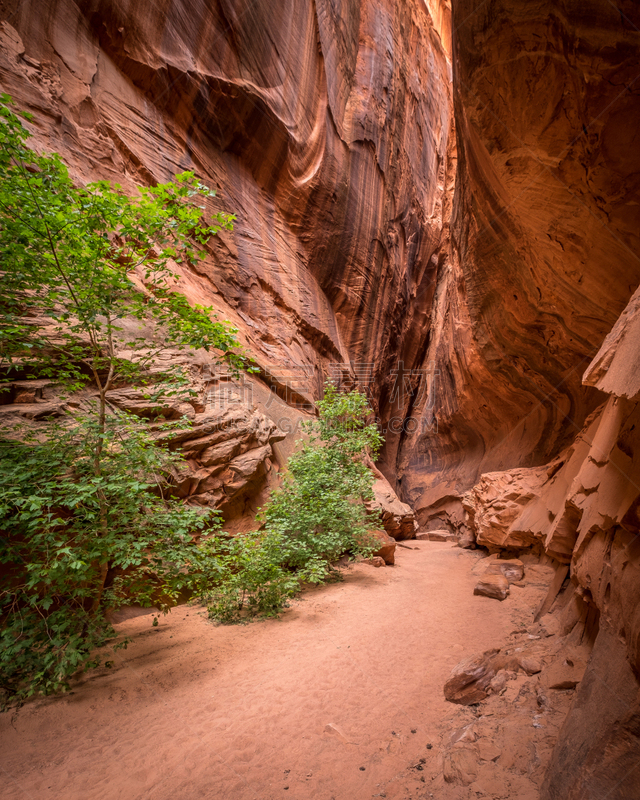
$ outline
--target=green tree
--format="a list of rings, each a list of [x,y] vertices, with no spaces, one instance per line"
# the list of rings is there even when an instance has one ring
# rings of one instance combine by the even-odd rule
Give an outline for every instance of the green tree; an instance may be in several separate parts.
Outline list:
[[[105,610],[132,602],[168,610],[184,594],[199,593],[223,576],[215,550],[199,546],[193,537],[204,530],[209,534],[219,526],[216,516],[163,498],[164,474],[177,457],[158,447],[136,419],[122,413],[115,420],[110,417],[102,440],[105,444],[100,476],[94,472],[95,422],[91,417],[76,418],[73,425],[52,424],[43,438],[41,433],[22,441],[0,441],[0,557],[3,580],[0,595],[0,690],[0,706],[19,701],[35,693],[51,693],[68,687],[68,678],[78,670],[98,664],[92,654],[116,633],[106,619]],[[104,504],[107,508],[106,529],[102,530]],[[103,564],[109,564],[108,581],[103,572]]]
[[[234,216],[218,211],[207,224],[200,202],[216,196],[189,171],[176,176],[177,181],[139,189],[139,196],[130,199],[119,186],[103,181],[75,186],[58,154],[39,155],[25,145],[29,133],[11,107],[10,97],[0,94],[0,251],[2,255],[0,294],[0,367],[28,365],[40,375],[51,376],[75,390],[91,379],[97,386],[100,417],[105,418],[105,394],[117,381],[138,381],[148,367],[168,348],[199,348],[222,351],[236,367],[242,366],[242,359],[231,351],[237,344],[235,328],[214,319],[208,309],[191,305],[176,289],[177,278],[172,263],[194,263],[206,256],[208,240],[222,228],[232,229]],[[130,337],[122,326],[125,319],[152,326],[152,336]]]
[[[365,462],[365,457],[375,458],[382,443],[382,438],[375,424],[366,422],[371,413],[366,397],[357,391],[342,393],[330,382],[325,388],[324,398],[318,402],[319,421],[308,426],[309,439],[289,460],[283,486],[272,495],[263,515],[266,529],[280,536],[283,563],[305,572],[306,580],[324,580],[331,570],[331,563],[348,551],[356,553],[370,550],[368,529],[380,523],[366,511],[364,502],[372,499],[373,474]]]
[[[383,440],[375,424],[366,422],[372,413],[365,396],[356,391],[341,394],[333,384],[327,384],[323,399],[318,402],[319,420],[307,425],[308,439],[290,458],[282,487],[274,492],[261,514],[263,530],[236,539],[226,545],[220,559],[223,577],[220,583],[206,599],[211,617],[223,622],[237,621],[247,615],[272,615],[280,610],[287,599],[299,589],[301,582],[322,583],[335,574],[331,563],[345,553],[370,555],[379,544],[368,532],[379,525],[379,519],[366,511],[365,502],[372,499],[373,474],[366,464],[367,458],[375,457]]]
[[[170,456],[161,453],[132,417],[108,409],[108,391],[118,384],[144,385],[151,399],[185,391],[187,377],[171,367],[159,376],[152,366],[166,349],[202,348],[224,358],[237,369],[245,365],[232,327],[215,319],[208,309],[190,305],[178,291],[175,263],[193,264],[206,255],[209,239],[222,228],[232,229],[233,216],[218,211],[207,222],[203,204],[215,195],[189,171],[176,176],[176,181],[142,188],[134,199],[104,180],[76,187],[58,154],[40,155],[27,146],[29,134],[8,95],[0,95],[0,370],[35,377],[48,377],[71,392],[88,385],[93,396],[80,414],[33,440],[6,431],[1,449],[0,527],[4,532],[0,556],[11,578],[0,592],[3,629],[0,663],[4,688],[10,698],[60,688],[74,669],[89,662],[90,649],[110,633],[103,611],[129,593],[134,601],[150,602],[161,585],[166,599],[189,574],[197,584],[204,574],[204,551],[196,549],[192,535],[205,526],[204,517],[163,497],[159,475],[170,466]],[[215,571],[216,562],[210,554],[207,569]],[[106,580],[113,571],[119,571],[116,582]]]

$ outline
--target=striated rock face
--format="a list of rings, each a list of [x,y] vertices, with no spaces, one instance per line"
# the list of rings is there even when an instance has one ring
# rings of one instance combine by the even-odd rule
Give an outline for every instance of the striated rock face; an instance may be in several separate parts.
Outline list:
[[[238,215],[235,231],[213,245],[208,262],[183,278],[182,289],[190,297],[212,305],[237,325],[265,374],[286,390],[288,368],[309,367],[299,394],[316,397],[329,369],[383,386],[400,351],[414,362],[423,345],[441,236],[451,109],[450,68],[424,2],[285,2],[280,4],[225,2],[220,4],[175,2],[147,7],[115,0],[25,0],[3,16],[0,82],[35,118],[33,128],[38,146],[61,152],[76,178],[114,178],[129,188],[191,168],[219,192],[220,206]]]
[[[398,463],[403,499],[415,506],[422,524],[435,515],[455,526],[462,520],[456,499],[484,473],[546,464],[575,437],[589,413],[602,401],[602,394],[582,384],[582,375],[640,282],[640,229],[638,137],[640,118],[640,87],[637,82],[640,20],[637,3],[627,0],[613,4],[605,0],[535,2],[460,0],[453,4],[453,54],[455,115],[458,143],[456,188],[451,226],[452,250],[438,273],[426,360],[435,372],[433,398],[423,397],[411,412],[418,420],[416,432],[406,434]]]
[[[538,496],[540,489],[549,471],[545,468],[517,469],[504,472],[489,473],[482,475],[480,481],[468,492],[462,496],[462,504],[467,514],[467,524],[471,527],[476,543],[494,551],[498,548],[522,547],[536,543],[535,537],[528,531],[519,532],[515,523],[521,515],[525,505]]]
[[[0,86],[33,115],[34,146],[61,154],[76,180],[111,179],[133,192],[135,185],[163,180],[189,168],[219,192],[217,206],[238,215],[234,234],[224,233],[211,245],[209,258],[194,270],[182,269],[180,289],[190,300],[210,306],[240,329],[240,337],[260,367],[260,381],[248,380],[257,411],[273,414],[270,391],[278,398],[276,424],[292,432],[300,415],[289,411],[317,399],[328,376],[372,389],[372,399],[385,420],[391,415],[400,358],[411,368],[423,358],[445,220],[450,211],[451,71],[444,46],[450,35],[450,10],[445,0],[396,2],[307,0],[281,3],[252,2],[134,4],[120,0],[27,0],[0,5]],[[394,434],[388,445],[394,453],[400,438]],[[392,458],[389,477],[395,483]]]
[[[640,281],[640,163],[638,159],[640,12],[636,2],[599,0],[526,3],[499,1],[461,0],[453,5],[454,102],[458,142],[458,168],[451,232],[451,259],[439,276],[427,354],[437,375],[435,399],[421,413],[428,429],[407,437],[401,455],[403,498],[415,506],[421,523],[443,520],[492,550],[534,548],[568,567],[570,583],[562,596],[565,631],[577,624],[596,645],[555,749],[542,798],[633,797],[640,792],[638,710],[640,663],[640,551],[638,547],[640,493],[638,419],[640,349],[637,288]]]
[[[193,417],[196,434],[182,442],[190,466],[175,478],[177,492],[195,502],[220,505],[238,527],[292,449],[295,433],[328,376],[368,390],[387,434],[376,498],[387,530],[395,540],[412,537],[419,526],[495,550],[535,548],[558,563],[555,593],[569,568],[564,624],[589,621],[595,647],[548,774],[545,798],[634,797],[635,778],[627,768],[638,754],[637,676],[640,672],[640,337],[640,176],[640,10],[635,0],[402,0],[189,1],[143,4],[119,0],[12,0],[0,3],[0,86],[35,116],[32,127],[37,147],[60,152],[76,179],[112,178],[129,190],[191,168],[218,192],[219,206],[238,215],[236,229],[211,243],[208,259],[196,269],[181,268],[181,291],[235,324],[261,372],[241,386],[242,397],[215,414],[205,400],[204,363],[194,363],[202,404],[162,412]],[[33,418],[56,409],[45,388],[13,382],[0,409]],[[111,401],[146,415],[144,399],[120,390]],[[604,673],[621,705],[609,704],[598,682]],[[234,425],[216,429],[229,413]]]
[[[611,395],[588,419],[572,445],[544,470],[540,468],[487,474],[464,498],[469,525],[479,544],[508,549],[536,546],[558,562],[569,564],[571,583],[565,595],[563,618],[566,633],[575,623],[591,625],[595,643],[587,671],[561,733],[547,775],[543,798],[595,798],[617,786],[623,766],[637,764],[640,751],[639,708],[640,642],[640,406],[636,366],[640,353],[640,340],[635,334],[640,312],[635,294],[584,375],[585,383]],[[549,688],[563,688],[563,682],[574,682],[575,665],[560,665],[558,675],[549,677]],[[630,787],[638,787],[639,777],[628,774],[614,796],[630,797]],[[584,721],[591,717],[599,720],[595,729]]]
[[[588,665],[560,734],[541,794],[543,800],[594,800],[607,796],[620,800],[637,797],[640,784],[637,771],[640,760],[640,707],[638,701],[638,682],[625,657],[624,645],[606,622],[600,630]]]
[[[234,516],[233,511],[240,505],[240,501],[258,493],[274,459],[273,444],[286,437],[269,418],[236,402],[195,415],[192,426],[184,431],[160,434],[156,439],[166,441],[172,449],[180,449],[187,462],[173,475],[174,491],[175,495],[193,504],[221,509],[227,517]]]

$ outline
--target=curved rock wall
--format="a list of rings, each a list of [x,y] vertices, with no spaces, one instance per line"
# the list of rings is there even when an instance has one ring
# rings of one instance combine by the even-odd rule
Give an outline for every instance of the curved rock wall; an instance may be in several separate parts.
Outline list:
[[[545,782],[543,799],[595,800],[608,793],[621,799],[635,796],[640,785],[640,776],[633,773],[640,760],[640,585],[640,394],[637,370],[640,342],[636,332],[640,314],[636,292],[583,377],[583,382],[608,393],[609,397],[588,419],[573,443],[547,466],[488,473],[462,499],[476,543],[495,551],[540,548],[557,562],[560,580],[569,572],[569,581],[556,601],[555,613],[565,633],[591,625],[595,641],[591,658],[560,735]],[[556,598],[549,595],[546,611]]]
[[[503,0],[460,0],[453,4],[453,62],[458,161],[452,228],[452,255],[439,277],[426,361],[435,363],[435,394],[421,415],[421,430],[406,439],[401,460],[403,498],[419,509],[424,522],[434,511],[434,502],[444,509],[485,472],[546,463],[575,437],[588,414],[605,398],[582,384],[582,375],[640,281],[640,169],[638,56],[640,19],[637,3],[602,0],[519,3]]]
[[[2,4],[0,82],[35,118],[33,131],[39,147],[60,151],[79,180],[106,176],[132,187],[191,167],[219,192],[219,205],[238,214],[235,232],[219,236],[203,266],[182,276],[182,291],[232,321],[261,368],[262,388],[271,387],[286,408],[318,397],[324,377],[336,373],[367,385],[388,433],[380,469],[425,522],[461,524],[461,496],[487,471],[545,464],[570,443],[604,395],[580,382],[584,371],[640,280],[637,132],[640,113],[635,69],[639,37],[636,5],[598,0],[514,4],[505,0],[459,0],[451,9],[447,0],[285,2],[278,5],[173,1],[144,8],[126,0],[24,0]],[[454,100],[458,147],[451,129]],[[455,79],[452,99],[450,51]]]
[[[638,552],[636,405],[638,398],[637,296],[622,313],[640,282],[640,11],[635,0],[456,0],[284,0],[278,4],[235,0],[175,0],[145,5],[126,0],[0,0],[0,85],[36,116],[32,127],[38,147],[61,152],[77,179],[111,178],[130,188],[191,168],[218,191],[219,206],[238,215],[235,231],[213,242],[205,264],[182,275],[182,292],[233,322],[260,368],[260,379],[249,379],[253,408],[271,434],[228,445],[243,460],[248,484],[291,451],[292,435],[280,443],[270,420],[291,431],[329,374],[366,386],[387,430],[380,470],[427,527],[462,529],[490,548],[538,546],[570,569],[573,591],[601,620],[592,665],[552,764],[545,790],[549,797],[591,797],[567,767],[578,752],[594,786],[609,786],[638,744],[635,671],[640,669],[636,604]],[[598,713],[597,675],[607,655],[625,707],[602,714],[598,734],[608,742],[606,758],[596,758],[597,740],[576,733],[582,719]],[[225,461],[216,450],[196,495],[234,490],[233,475],[214,481]],[[189,492],[204,463],[196,453],[185,490]],[[263,461],[253,463],[256,442]]]
[[[640,497],[638,419],[640,350],[637,287],[640,280],[640,167],[638,141],[640,114],[640,13],[636,3],[601,0],[524,3],[461,0],[453,6],[453,51],[458,167],[453,217],[450,277],[443,274],[443,319],[440,336],[434,325],[432,354],[441,374],[435,414],[441,421],[437,435],[414,439],[412,453],[407,452],[408,492],[424,518],[439,517],[469,531],[478,543],[492,550],[537,548],[557,561],[559,579],[569,570],[569,580],[557,601],[565,631],[582,629],[595,639],[592,655],[553,754],[542,795],[545,799],[594,800],[603,796],[629,798],[638,795],[640,636],[638,609],[640,560],[638,504]],[[419,460],[421,447],[434,458],[425,469]],[[456,504],[461,491],[475,483],[463,497],[466,519]]]
[[[261,381],[247,380],[252,402],[285,430],[295,430],[301,407],[320,396],[324,379],[338,376],[367,387],[382,418],[403,412],[392,406],[399,359],[414,369],[423,359],[445,217],[450,212],[451,70],[442,41],[449,43],[450,8],[445,0],[431,2],[435,25],[423,0],[361,2],[318,0],[244,3],[233,0],[142,4],[121,0],[24,0],[0,5],[0,85],[33,115],[34,143],[41,149],[59,151],[77,180],[112,179],[133,192],[135,185],[165,180],[181,170],[192,169],[219,194],[215,205],[238,215],[233,234],[221,233],[197,271],[182,272],[181,289],[188,298],[213,308],[240,329],[240,337],[259,365]],[[389,436],[385,473],[395,483],[394,465],[400,434]],[[292,448],[290,441],[274,447],[276,460],[283,461]]]
[[[234,234],[221,236],[199,274],[185,275],[183,291],[216,308],[236,324],[267,377],[295,364],[311,367],[308,395],[317,396],[329,364],[371,365],[369,379],[381,387],[399,351],[415,362],[423,346],[425,317],[432,303],[433,254],[440,245],[445,190],[443,174],[450,134],[451,99],[449,66],[424,2],[294,2],[187,2],[183,0],[147,5],[119,0],[23,0],[11,14],[5,13],[0,82],[35,117],[34,130],[39,146],[60,151],[78,179],[106,177],[131,185],[169,178],[180,170],[193,169],[218,191],[221,207],[238,215]]]

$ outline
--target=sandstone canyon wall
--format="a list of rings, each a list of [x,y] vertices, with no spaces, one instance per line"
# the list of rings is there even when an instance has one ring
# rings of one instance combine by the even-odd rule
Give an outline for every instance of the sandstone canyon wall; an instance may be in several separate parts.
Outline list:
[[[621,780],[638,752],[640,650],[638,516],[640,440],[637,431],[639,342],[637,288],[640,281],[640,13],[634,0],[456,0],[382,0],[182,1],[143,5],[129,0],[0,0],[0,85],[34,116],[36,146],[60,152],[79,181],[105,176],[132,188],[192,168],[217,191],[221,207],[238,215],[235,231],[214,242],[202,268],[182,275],[182,291],[235,324],[261,372],[249,381],[253,406],[239,421],[237,441],[194,462],[194,473],[184,478],[185,493],[217,504],[226,491],[231,519],[259,503],[265,479],[290,451],[293,437],[276,431],[306,416],[305,404],[318,397],[326,375],[367,387],[388,436],[379,468],[426,528],[448,526],[489,549],[538,548],[569,574],[563,621],[595,639],[592,662],[570,713],[547,779],[546,797],[631,797]],[[203,392],[210,390],[205,363],[191,365]],[[245,483],[223,472],[240,457]],[[209,421],[198,416],[202,440]]]
[[[137,184],[166,180],[190,168],[218,192],[219,206],[238,215],[235,230],[212,243],[210,256],[198,270],[182,274],[181,289],[190,299],[212,307],[239,329],[242,341],[260,368],[260,380],[248,378],[238,395],[287,430],[294,430],[307,403],[320,396],[324,379],[336,376],[368,388],[380,414],[388,416],[399,357],[417,365],[423,355],[447,200],[452,142],[450,68],[438,31],[446,35],[450,14],[446,2],[433,3],[437,28],[421,0],[403,3],[305,2],[171,2],[143,4],[121,0],[26,0],[2,3],[0,83],[33,117],[35,146],[60,152],[78,181],[107,177],[132,191]],[[262,444],[262,463],[248,457],[236,465],[246,476],[249,491],[226,515],[235,516],[260,502],[258,478],[287,457],[293,436],[282,443]],[[187,491],[208,503],[212,491],[236,495],[236,487],[219,482],[196,458]],[[194,382],[205,392],[219,385],[207,383],[202,362],[195,364]],[[387,476],[394,482],[393,458]]]
[[[424,412],[437,420],[437,430],[406,438],[399,466],[405,498],[419,509],[431,509],[440,498],[456,497],[485,471],[546,463],[573,439],[603,395],[582,385],[582,375],[640,281],[638,179],[638,9],[633,2],[612,4],[604,0],[523,3],[458,0],[453,7],[454,47],[453,60],[458,159],[450,262],[440,274],[427,357],[438,373],[435,403]]]
[[[543,786],[543,798],[582,800],[636,797],[639,785],[640,568],[638,503],[640,498],[637,369],[640,356],[637,287],[640,280],[640,174],[638,130],[640,119],[640,13],[632,2],[483,3],[462,1],[454,4],[454,85],[459,164],[452,224],[452,268],[459,285],[447,284],[450,297],[434,359],[441,372],[440,399],[446,401],[439,440],[428,443],[435,459],[434,479],[411,468],[411,455],[404,453],[416,504],[455,523],[459,491],[485,474],[462,499],[471,536],[491,550],[538,548],[553,559],[557,571],[555,608],[565,634],[594,642],[591,659],[562,730]],[[449,344],[461,328],[469,346],[462,350]],[[413,453],[426,444],[416,440]]]
[[[450,67],[423,3],[284,2],[279,4],[222,2],[136,4],[122,0],[4,3],[2,84],[35,115],[34,132],[39,146],[60,151],[79,180],[102,176],[132,184],[169,178],[177,171],[191,167],[219,192],[220,205],[239,216],[234,233],[215,243],[202,273],[185,276],[184,291],[210,304],[237,325],[265,376],[275,378],[292,365],[309,365],[313,377],[301,395],[317,397],[327,365],[371,364],[370,382],[382,388],[400,350],[420,351],[432,295],[433,255],[440,245],[451,120]],[[423,297],[418,307],[411,299],[418,293]]]

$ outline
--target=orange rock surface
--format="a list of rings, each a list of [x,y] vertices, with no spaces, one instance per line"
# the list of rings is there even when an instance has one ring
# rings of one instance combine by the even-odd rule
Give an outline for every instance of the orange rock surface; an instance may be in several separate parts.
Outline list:
[[[77,180],[109,178],[131,189],[190,168],[218,192],[217,206],[238,215],[235,231],[221,235],[198,270],[181,268],[181,291],[234,324],[261,371],[250,379],[244,433],[199,449],[182,484],[186,495],[225,504],[229,524],[243,530],[294,445],[296,428],[328,376],[367,389],[386,434],[376,495],[388,533],[401,540],[418,529],[455,532],[466,545],[543,554],[556,565],[565,624],[595,644],[544,785],[543,798],[631,797],[640,777],[630,771],[640,758],[638,682],[640,671],[640,295],[640,11],[635,0],[490,0],[373,0],[189,3],[134,4],[113,0],[25,0],[0,4],[0,83],[33,118],[35,146],[60,152]],[[12,387],[17,413],[33,417],[36,396],[28,387]],[[598,681],[604,672],[620,705],[610,704]],[[221,388],[203,379],[204,364],[193,362],[203,392]]]

